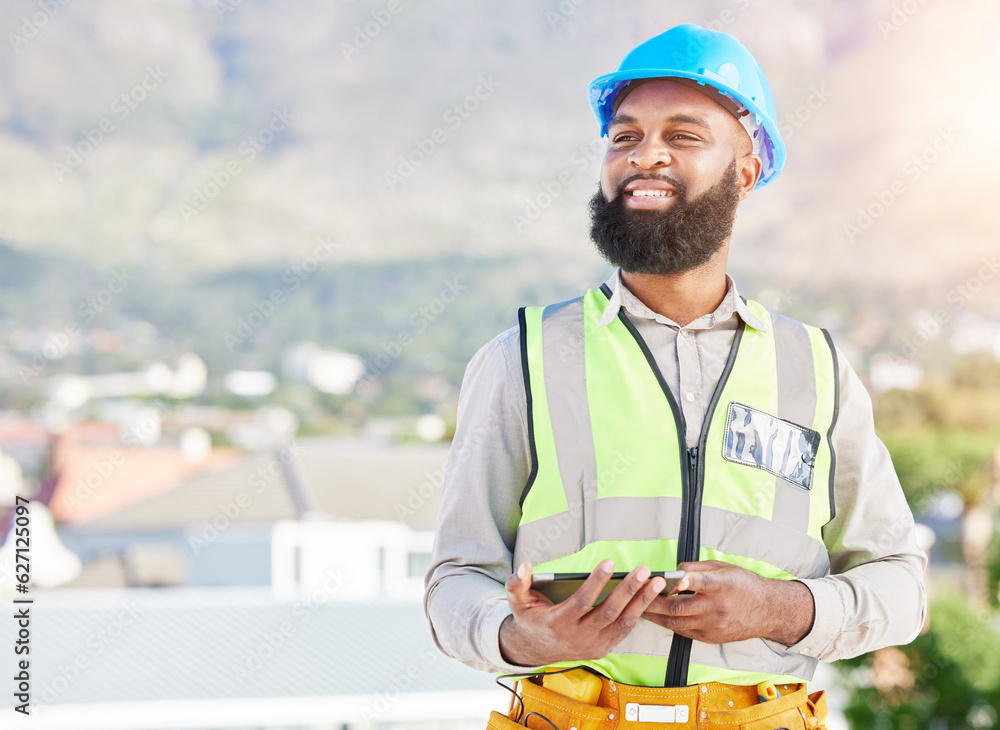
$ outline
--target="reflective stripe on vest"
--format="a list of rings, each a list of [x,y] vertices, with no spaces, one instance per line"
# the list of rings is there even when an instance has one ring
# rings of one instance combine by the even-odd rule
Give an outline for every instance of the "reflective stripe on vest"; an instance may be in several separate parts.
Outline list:
[[[747,302],[768,331],[740,324],[726,368],[710,404],[697,450],[686,449],[682,415],[642,338],[621,309],[618,319],[597,328],[611,291],[590,290],[584,297],[544,308],[527,308],[520,311],[521,351],[528,401],[532,471],[521,498],[522,514],[514,550],[514,565],[529,560],[538,572],[590,572],[602,559],[613,558],[619,572],[644,564],[655,570],[672,570],[683,560],[724,560],[770,578],[819,577],[829,573],[829,560],[820,530],[832,516],[833,454],[829,439],[836,419],[838,373],[828,334]],[[690,641],[642,620],[634,631],[604,659],[586,663],[620,682],[649,686],[717,681],[748,684],[776,678],[787,682],[811,679],[817,660],[776,650],[759,638],[717,646]]]

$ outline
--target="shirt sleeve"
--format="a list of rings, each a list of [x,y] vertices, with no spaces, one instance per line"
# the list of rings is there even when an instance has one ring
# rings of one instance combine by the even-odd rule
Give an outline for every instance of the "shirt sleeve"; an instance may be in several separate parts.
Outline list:
[[[499,648],[499,625],[511,612],[503,585],[512,572],[513,548],[521,513],[519,499],[531,469],[525,394],[520,364],[518,331],[515,327],[490,342],[473,357],[465,372],[459,399],[456,431],[448,458],[431,564],[427,577],[424,604],[434,641],[444,653],[478,670],[515,674],[527,669],[506,663]]]
[[[926,611],[925,575],[927,556],[917,543],[913,518],[886,448],[875,433],[871,399],[854,370],[838,350],[840,390],[839,416],[831,438],[835,455],[835,516],[823,529],[824,541],[830,554],[831,574],[823,578],[800,580],[811,590],[816,608],[813,627],[801,641],[787,649],[828,662],[854,656],[888,646],[908,644],[923,627]]]

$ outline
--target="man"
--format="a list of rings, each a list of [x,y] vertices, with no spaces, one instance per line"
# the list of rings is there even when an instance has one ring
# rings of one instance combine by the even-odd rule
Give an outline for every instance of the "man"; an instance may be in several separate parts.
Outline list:
[[[582,727],[600,720],[603,727],[653,727],[662,722],[763,727],[821,727],[826,710],[821,693],[805,694],[817,664],[912,640],[924,622],[924,556],[915,543],[912,518],[886,450],[874,433],[870,398],[827,334],[742,299],[725,269],[732,227],[739,202],[780,173],[786,156],[767,79],[749,52],[733,36],[683,24],[642,44],[625,57],[618,70],[591,83],[591,101],[608,142],[598,192],[591,201],[592,237],[600,252],[619,269],[606,284],[573,301],[519,313],[519,326],[499,336],[477,353],[466,371],[425,602],[435,639],[443,651],[478,669],[526,675],[584,666],[603,679],[597,705],[586,705],[526,680],[509,719],[494,712],[491,727]],[[556,605],[531,588],[532,571],[591,574],[571,598]],[[676,569],[686,575],[671,595],[651,572]],[[601,604],[597,596],[614,571],[629,573]]]

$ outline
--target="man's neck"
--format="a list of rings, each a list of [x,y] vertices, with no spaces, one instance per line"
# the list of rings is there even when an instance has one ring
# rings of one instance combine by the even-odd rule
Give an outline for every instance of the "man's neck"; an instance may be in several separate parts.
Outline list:
[[[675,322],[682,327],[699,318],[716,310],[725,297],[728,287],[725,271],[725,257],[721,261],[711,260],[697,269],[666,275],[622,272],[621,277],[623,282],[638,299],[651,310]]]

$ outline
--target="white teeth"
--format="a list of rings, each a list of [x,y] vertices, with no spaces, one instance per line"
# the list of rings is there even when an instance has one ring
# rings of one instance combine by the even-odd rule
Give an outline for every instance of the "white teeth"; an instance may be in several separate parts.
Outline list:
[[[669,197],[673,195],[673,191],[649,189],[637,189],[632,192],[632,196],[643,197]]]

